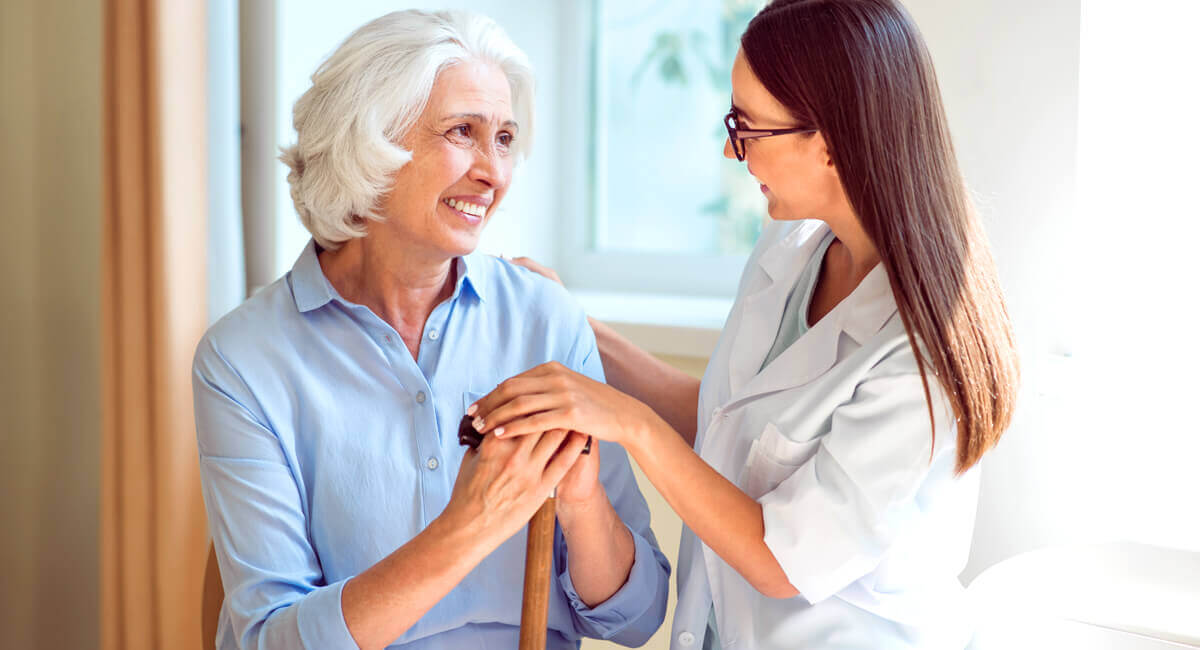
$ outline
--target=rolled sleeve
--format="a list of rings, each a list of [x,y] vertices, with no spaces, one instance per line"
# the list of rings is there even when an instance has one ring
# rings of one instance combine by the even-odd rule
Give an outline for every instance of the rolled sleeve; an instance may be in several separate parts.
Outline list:
[[[636,532],[630,529],[634,541],[635,555],[628,579],[622,587],[605,601],[590,608],[579,598],[568,569],[564,568],[558,576],[559,582],[576,615],[576,623],[583,635],[605,639],[612,639],[627,645],[641,645],[656,631],[665,616],[666,594],[665,580],[661,580],[665,559],[655,546]]]
[[[830,597],[877,567],[901,529],[921,515],[916,495],[932,472],[953,472],[955,429],[939,407],[936,449],[933,445],[928,411],[919,374],[870,378],[859,385],[851,401],[834,410],[831,429],[821,440],[815,455],[761,498],[765,531],[764,540],[790,581],[807,601],[814,604]],[[936,401],[942,394],[932,379],[930,389]]]
[[[348,578],[318,589],[310,593],[297,604],[297,627],[304,648],[358,648],[346,626],[341,605],[342,593]]]
[[[344,622],[341,604],[343,581],[326,586],[320,564],[308,538],[301,491],[278,439],[255,411],[255,403],[237,375],[212,346],[202,343],[195,362],[193,378],[202,490],[225,593],[225,607],[238,648],[301,648],[358,649]]]

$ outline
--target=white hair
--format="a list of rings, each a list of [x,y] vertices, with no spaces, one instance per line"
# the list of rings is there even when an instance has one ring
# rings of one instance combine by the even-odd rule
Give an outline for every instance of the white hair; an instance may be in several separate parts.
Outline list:
[[[358,28],[321,64],[311,78],[312,86],[294,103],[293,120],[298,142],[282,149],[281,160],[291,168],[287,178],[294,205],[304,225],[323,248],[335,249],[348,239],[366,235],[364,218],[382,221],[377,209],[381,198],[391,189],[391,175],[412,159],[412,153],[398,145],[423,112],[438,74],[447,68],[470,60],[494,63],[503,71],[511,87],[514,118],[521,129],[512,151],[518,161],[527,156],[532,143],[534,75],[527,57],[492,19],[470,12],[409,10],[389,13]]]

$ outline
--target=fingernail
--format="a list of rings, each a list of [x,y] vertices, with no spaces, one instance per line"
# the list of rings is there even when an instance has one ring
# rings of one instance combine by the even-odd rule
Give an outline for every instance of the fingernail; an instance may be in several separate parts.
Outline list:
[[[484,419],[480,417],[476,417],[473,421],[473,425],[477,431],[482,431],[485,425]]]
[[[466,410],[466,415],[474,415],[475,413],[478,409],[477,404],[471,404]]]
[[[498,427],[492,432],[498,437],[502,437],[504,433],[504,428],[502,427]]]

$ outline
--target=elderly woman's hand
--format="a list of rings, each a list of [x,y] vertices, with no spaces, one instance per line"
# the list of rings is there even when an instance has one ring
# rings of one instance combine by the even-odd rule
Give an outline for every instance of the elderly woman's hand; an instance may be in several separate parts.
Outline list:
[[[558,485],[556,496],[560,507],[571,507],[591,503],[594,499],[604,496],[604,489],[599,480],[599,445],[593,444],[588,454],[580,454],[576,459],[573,465]],[[588,436],[577,432],[571,432],[568,437],[582,439],[586,445]]]
[[[573,469],[586,441],[586,436],[569,435],[564,431],[550,431],[543,435],[509,439],[486,436],[477,449],[466,452],[445,514],[456,515],[471,523],[482,535],[491,537],[489,544],[497,546],[523,527],[560,482]]]

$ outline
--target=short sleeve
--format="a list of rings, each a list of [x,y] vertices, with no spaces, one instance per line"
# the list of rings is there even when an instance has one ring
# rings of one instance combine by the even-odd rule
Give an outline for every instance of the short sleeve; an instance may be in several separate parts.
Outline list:
[[[929,387],[935,398],[938,436],[935,449],[921,377],[915,373],[865,379],[858,385],[852,398],[833,412],[831,430],[821,438],[815,454],[758,501],[762,504],[766,542],[790,581],[810,603],[822,601],[873,570],[879,564],[899,530],[919,516],[916,494],[933,473],[953,472],[955,431],[940,399],[940,387],[931,381]]]

